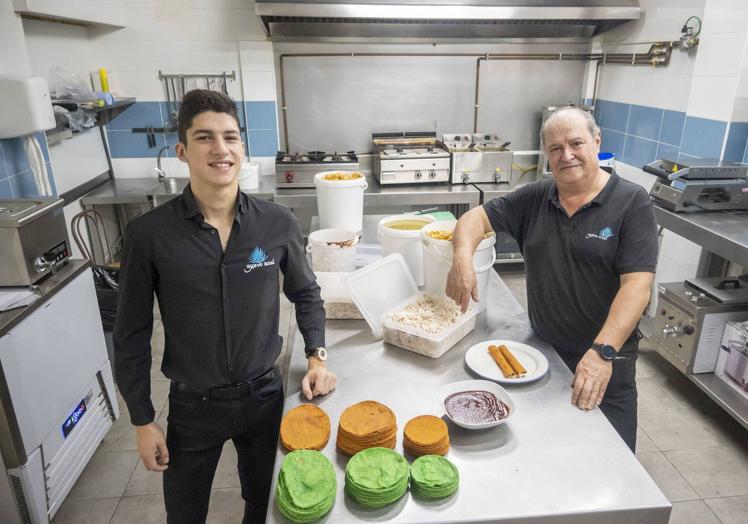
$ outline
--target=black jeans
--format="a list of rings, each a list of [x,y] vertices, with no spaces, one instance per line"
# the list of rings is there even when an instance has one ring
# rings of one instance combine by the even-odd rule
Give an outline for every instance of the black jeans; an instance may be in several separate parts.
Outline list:
[[[241,495],[245,502],[244,524],[261,524],[265,521],[283,406],[282,381],[277,371],[274,380],[241,398],[233,400],[217,400],[180,392],[172,385],[169,397],[169,411],[166,441],[169,453],[169,465],[163,476],[164,493],[168,524],[204,523],[207,515],[213,479],[224,443],[229,439],[233,440],[238,456],[238,471],[241,484]]]
[[[626,359],[613,360],[613,371],[601,404],[600,409],[617,432],[631,450],[635,453],[637,429],[637,392],[635,378],[635,366],[638,353],[635,349],[631,352],[625,351]],[[584,354],[572,353],[557,349],[558,353],[569,369],[574,373],[577,365]]]

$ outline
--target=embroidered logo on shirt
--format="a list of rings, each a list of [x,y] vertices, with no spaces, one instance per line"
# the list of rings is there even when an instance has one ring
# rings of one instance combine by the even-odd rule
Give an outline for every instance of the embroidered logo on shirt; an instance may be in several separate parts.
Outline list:
[[[244,268],[244,272],[248,273],[257,268],[275,265],[274,259],[269,259],[269,255],[265,253],[265,252],[261,247],[257,246],[251,252],[248,257],[248,262]]]
[[[602,240],[606,240],[614,236],[613,230],[609,227],[605,227],[597,234],[592,233],[588,233],[585,238],[596,238]]]

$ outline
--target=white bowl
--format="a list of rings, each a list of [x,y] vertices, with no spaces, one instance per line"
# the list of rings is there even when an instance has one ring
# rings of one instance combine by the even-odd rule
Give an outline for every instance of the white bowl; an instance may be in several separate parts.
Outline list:
[[[442,413],[446,414],[449,419],[457,425],[467,429],[485,429],[497,426],[502,424],[512,417],[516,411],[515,404],[506,390],[497,383],[485,380],[465,380],[467,381],[454,382],[441,387],[438,393],[438,400]],[[469,423],[456,420],[452,418],[446,410],[444,403],[447,397],[455,393],[466,391],[474,391],[477,390],[487,391],[495,395],[497,399],[505,403],[509,408],[508,416],[500,420],[482,423]]]

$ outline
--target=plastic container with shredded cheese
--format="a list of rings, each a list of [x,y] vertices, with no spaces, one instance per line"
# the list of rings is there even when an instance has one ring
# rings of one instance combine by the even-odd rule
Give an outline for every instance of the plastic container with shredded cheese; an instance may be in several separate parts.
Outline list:
[[[394,253],[351,274],[346,280],[346,285],[350,291],[351,297],[377,338],[383,338],[386,342],[417,353],[434,358],[440,357],[474,329],[477,308],[473,307],[463,314],[458,312],[448,320],[435,320],[425,312],[411,311],[409,315],[402,316],[408,306],[428,297],[449,303],[447,297],[431,295],[419,291],[404,259],[400,254]],[[443,322],[444,330],[435,329],[433,325]]]

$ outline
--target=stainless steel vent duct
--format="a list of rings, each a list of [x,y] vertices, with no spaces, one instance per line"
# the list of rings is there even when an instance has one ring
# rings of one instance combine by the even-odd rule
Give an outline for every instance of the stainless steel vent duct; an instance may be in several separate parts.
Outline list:
[[[305,37],[310,38],[342,37],[367,38],[376,37],[399,38],[519,38],[575,37],[588,38],[630,20],[639,19],[641,11],[638,0],[430,0],[424,2],[412,0],[360,0],[352,2],[345,0],[256,0],[255,8],[268,36],[277,39]]]

